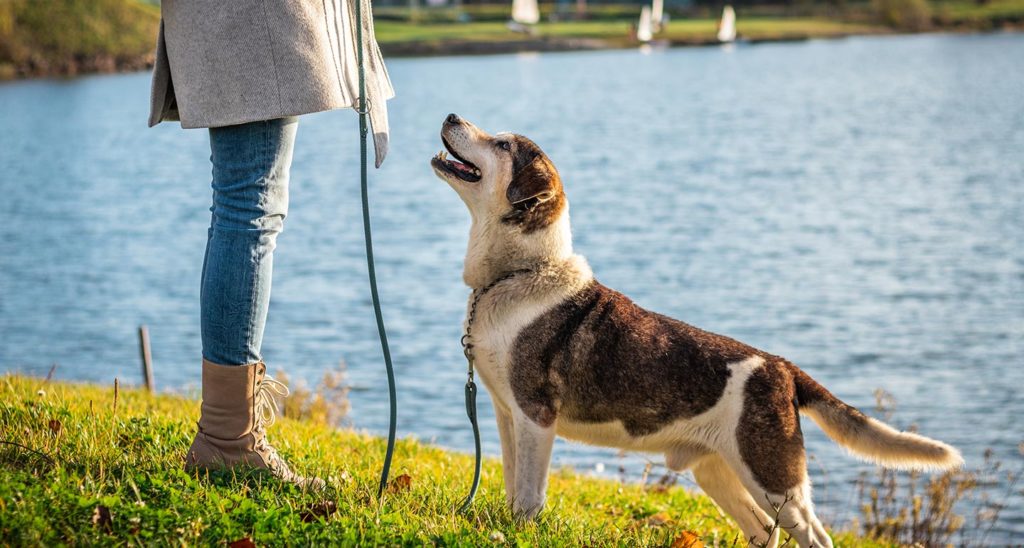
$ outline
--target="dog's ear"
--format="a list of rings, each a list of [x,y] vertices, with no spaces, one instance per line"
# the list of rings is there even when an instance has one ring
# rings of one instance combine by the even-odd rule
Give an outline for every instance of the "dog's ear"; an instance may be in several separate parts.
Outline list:
[[[554,167],[543,153],[534,153],[530,157],[521,159],[517,158],[513,163],[513,176],[506,192],[506,196],[511,204],[519,208],[527,209],[556,197],[561,190],[561,183],[559,175]]]

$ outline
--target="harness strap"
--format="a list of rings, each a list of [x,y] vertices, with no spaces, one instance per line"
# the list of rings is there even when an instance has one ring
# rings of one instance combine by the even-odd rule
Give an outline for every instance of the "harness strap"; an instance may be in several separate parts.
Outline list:
[[[368,189],[367,137],[368,133],[367,112],[363,33],[362,0],[355,0],[355,5],[359,92],[358,103],[360,138],[360,166],[362,211],[368,275],[376,321],[387,374],[390,408],[388,441],[378,489],[378,499],[382,496],[387,484],[395,446],[397,419],[397,409],[395,376],[380,304],[375,271],[369,210]]]

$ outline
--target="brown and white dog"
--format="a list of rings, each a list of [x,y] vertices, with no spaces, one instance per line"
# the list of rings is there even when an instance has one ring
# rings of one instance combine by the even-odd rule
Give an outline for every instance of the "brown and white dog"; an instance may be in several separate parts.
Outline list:
[[[468,207],[472,221],[463,277],[468,286],[478,290],[513,271],[526,270],[498,283],[479,299],[472,335],[477,369],[493,400],[501,440],[506,496],[517,517],[534,518],[544,504],[552,445],[556,435],[586,443],[637,451],[663,453],[669,468],[679,471],[692,469],[699,486],[737,522],[750,542],[774,547],[779,533],[767,534],[775,518],[803,546],[831,547],[833,543],[813,511],[798,413],[809,415],[831,438],[855,454],[882,465],[901,468],[948,469],[962,465],[961,455],[952,446],[911,433],[897,431],[844,403],[790,362],[742,343],[641,308],[625,296],[597,282],[584,258],[573,252],[566,195],[554,165],[534,142],[515,134],[490,135],[452,113],[444,122],[440,133],[446,149],[431,160],[435,173],[456,191]]]

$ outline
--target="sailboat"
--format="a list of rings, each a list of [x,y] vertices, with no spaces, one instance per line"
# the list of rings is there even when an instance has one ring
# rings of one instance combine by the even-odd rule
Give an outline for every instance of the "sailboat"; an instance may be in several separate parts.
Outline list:
[[[533,33],[532,25],[538,24],[540,18],[537,0],[513,0],[512,12],[512,16],[508,26],[511,30],[519,32]]]
[[[643,43],[647,43],[651,41],[653,37],[652,20],[651,8],[645,5],[642,9],[639,22],[636,33],[637,40]]]
[[[664,0],[653,0],[652,13],[651,18],[654,32],[661,32],[664,22]]]
[[[717,37],[718,41],[722,43],[731,43],[735,41],[736,37],[736,26],[735,28],[736,18],[735,11],[731,5],[726,5],[723,10],[722,17],[719,26]]]

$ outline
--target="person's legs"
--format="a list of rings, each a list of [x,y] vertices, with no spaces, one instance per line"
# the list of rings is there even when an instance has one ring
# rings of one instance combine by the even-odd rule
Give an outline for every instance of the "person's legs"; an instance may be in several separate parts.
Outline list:
[[[201,332],[204,358],[214,363],[226,365],[244,365],[261,362],[261,346],[269,303],[274,249],[287,212],[289,172],[298,120],[293,117],[210,129],[213,198],[212,215],[201,283]]]
[[[287,212],[289,172],[298,119],[293,117],[210,129],[213,198],[212,215],[202,273],[201,299],[201,329],[203,350],[202,391],[203,400],[198,432],[186,457],[186,470],[244,464],[269,469],[278,479],[321,488],[323,481],[294,474],[266,439],[265,429],[274,421],[277,395],[287,395],[287,388],[268,376],[260,353],[270,294],[273,252]]]

